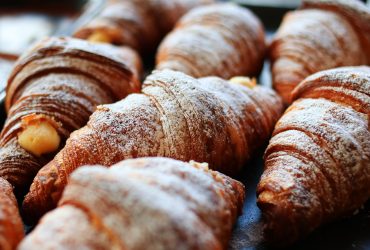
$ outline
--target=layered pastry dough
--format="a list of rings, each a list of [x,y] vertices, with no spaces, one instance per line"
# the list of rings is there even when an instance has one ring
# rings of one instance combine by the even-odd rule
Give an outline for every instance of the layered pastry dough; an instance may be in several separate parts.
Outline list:
[[[14,186],[17,193],[25,191],[40,168],[49,161],[64,144],[65,140],[71,132],[85,125],[90,115],[95,109],[97,105],[117,101],[131,93],[140,91],[141,84],[138,80],[141,68],[141,63],[137,54],[129,48],[115,48],[109,45],[98,45],[71,38],[47,38],[36,45],[18,60],[9,78],[6,93],[6,108],[8,116],[0,136],[0,176],[6,179]]]
[[[77,30],[74,35],[75,37],[94,41],[110,43],[117,45],[125,45],[133,48],[143,54],[154,50],[163,36],[172,29],[178,19],[189,10],[193,8],[201,5],[213,3],[215,0],[124,0],[109,0],[101,13],[97,17],[87,24]]]
[[[64,187],[67,183],[71,172],[82,165],[91,164],[98,164],[109,166],[123,159],[151,156],[163,156],[186,161],[193,160],[201,162],[208,162],[211,168],[230,175],[234,175],[239,172],[258,147],[267,142],[275,123],[283,111],[283,106],[279,97],[270,89],[258,86],[251,88],[238,84],[234,84],[216,77],[203,78],[198,80],[179,72],[166,70],[155,72],[146,79],[141,94],[133,94],[114,104],[99,106],[85,127],[72,133],[65,146],[54,159],[39,171],[23,204],[23,208],[30,218],[36,218],[55,206],[60,197]]]
[[[303,237],[321,225],[331,221],[351,214],[362,206],[370,197],[370,67],[345,67],[319,72],[305,79],[293,92],[293,96],[296,101],[291,105],[276,125],[272,138],[265,154],[265,170],[258,186],[258,205],[262,210],[266,224],[266,234],[271,242],[280,245],[289,244]]]
[[[318,71],[343,66],[353,66],[366,64],[370,65],[370,9],[360,1],[350,0],[304,0],[302,8],[296,11],[291,12],[286,15],[277,33],[272,42],[269,50],[272,63],[272,69],[273,83],[274,87],[283,98],[286,103],[291,103],[291,91],[306,77]]]
[[[45,215],[33,232],[21,243],[19,250],[34,249],[175,249],[226,249],[229,238],[235,221],[242,208],[244,197],[244,187],[241,183],[215,171],[209,170],[206,164],[188,163],[166,158],[140,158],[121,162],[108,169],[100,166],[83,167],[72,174],[71,181],[67,186],[59,205],[55,210]]]
[[[234,76],[245,75],[252,76],[258,74],[262,68],[265,52],[265,43],[264,30],[260,21],[252,12],[245,8],[232,4],[220,4],[213,5],[196,8],[188,13],[177,23],[176,27],[161,43],[156,56],[156,69],[169,69],[181,71],[194,77],[217,76],[228,79]]]
[[[15,250],[18,244],[24,236],[23,225],[21,218],[18,211],[18,207],[16,199],[13,193],[13,187],[4,179],[0,177],[0,249],[5,250]]]

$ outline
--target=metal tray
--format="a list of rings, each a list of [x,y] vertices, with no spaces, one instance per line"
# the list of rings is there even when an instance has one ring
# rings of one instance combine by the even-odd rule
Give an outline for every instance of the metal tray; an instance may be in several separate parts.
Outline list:
[[[350,218],[344,219],[321,227],[304,240],[289,248],[306,250],[311,249],[340,249],[344,250],[349,249],[370,249],[370,201],[357,215]],[[263,228],[260,211],[256,205],[256,187],[263,169],[263,162],[262,158],[263,152],[259,152],[253,160],[245,168],[239,179],[246,185],[246,200],[243,209],[243,214],[238,218],[229,246],[229,250],[263,250],[272,249],[264,242],[262,231]],[[246,6],[250,8],[262,19],[267,30],[268,38],[271,38],[278,26],[284,13],[290,9],[283,8],[261,7],[259,6]],[[91,0],[94,4],[92,8],[73,25],[60,30],[54,34],[63,35],[67,35],[79,25],[96,14],[97,10],[104,0]],[[268,61],[266,62],[262,73],[259,80],[262,85],[271,86],[271,78]],[[0,93],[0,122],[2,125],[6,117],[3,106],[3,100]],[[145,58],[147,70],[153,67],[153,58]]]

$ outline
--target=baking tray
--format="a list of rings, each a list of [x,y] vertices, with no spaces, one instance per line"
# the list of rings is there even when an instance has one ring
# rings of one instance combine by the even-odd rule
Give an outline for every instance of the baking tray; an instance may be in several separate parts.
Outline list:
[[[263,170],[263,153],[261,150],[250,163],[246,165],[239,178],[245,185],[247,190],[243,213],[238,219],[233,232],[229,247],[230,250],[263,250],[274,249],[267,245],[263,238],[263,225],[260,211],[256,205],[256,187]],[[343,250],[352,249],[370,249],[370,201],[357,214],[350,218],[343,219],[324,226],[312,233],[309,237],[289,248],[290,249],[306,250],[311,249],[339,249]],[[267,7],[262,7],[254,5],[246,5],[260,17],[264,24],[267,31],[268,40],[270,40],[277,28],[283,16],[289,9],[285,8]],[[96,14],[96,11],[104,0],[95,0],[94,5],[86,17],[79,19],[77,24],[57,30],[56,34],[61,35],[68,35],[79,25]],[[262,72],[258,80],[262,85],[271,86],[271,78],[268,61],[266,61]],[[2,125],[5,119],[5,114],[3,106],[0,106],[0,122]],[[154,58],[145,58],[147,69],[151,68]],[[0,105],[4,102],[0,99]]]

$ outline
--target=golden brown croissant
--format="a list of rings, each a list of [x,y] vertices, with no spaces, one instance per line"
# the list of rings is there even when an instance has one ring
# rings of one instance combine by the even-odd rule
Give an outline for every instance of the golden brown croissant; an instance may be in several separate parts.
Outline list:
[[[370,65],[370,9],[358,0],[304,0],[302,9],[288,13],[285,17],[277,33],[270,46],[270,57],[272,61],[272,69],[273,83],[274,87],[283,98],[286,103],[291,103],[291,92],[296,85],[309,75],[319,71],[342,66],[353,66],[366,64]]]
[[[28,188],[37,171],[50,160],[72,131],[85,125],[90,115],[98,104],[109,103],[119,100],[128,94],[140,90],[139,74],[140,66],[140,60],[137,54],[129,48],[115,48],[109,45],[95,45],[81,40],[69,38],[48,38],[38,44],[18,61],[11,75],[7,86],[6,105],[8,116],[1,134],[0,143],[0,176],[6,179],[16,188],[16,193],[21,192]]]
[[[262,210],[266,224],[266,234],[269,240],[278,245],[289,244],[305,236],[320,225],[351,214],[355,210],[360,208],[370,197],[370,67],[344,67],[317,73],[305,79],[293,92],[293,97],[296,101],[291,105],[276,126],[271,140],[265,154],[265,170],[258,186],[258,205]]]
[[[282,111],[282,103],[280,99],[272,90],[262,87],[249,88],[238,84],[233,84],[219,78],[211,77],[197,80],[182,73],[168,70],[154,72],[146,80],[141,94],[133,94],[115,104],[99,106],[85,127],[71,134],[64,149],[60,151],[54,159],[39,171],[23,204],[23,209],[29,218],[36,218],[55,206],[60,197],[64,187],[67,183],[71,172],[82,165],[93,164],[99,164],[109,166],[123,159],[150,156],[163,156],[186,161],[193,160],[200,162],[208,162],[211,168],[234,176],[251,156],[255,149],[265,143]]]
[[[172,29],[178,19],[189,10],[197,6],[211,3],[215,0],[125,0],[110,0],[98,17],[86,25],[77,30],[74,36],[80,38],[107,42],[118,45],[127,45],[137,50],[142,53],[153,51],[163,36]]]
[[[13,189],[11,185],[4,179],[0,177],[0,250],[11,250],[15,249],[24,236],[23,225],[21,218],[18,211],[18,207],[16,199],[13,193]]]
[[[156,58],[156,69],[170,69],[180,71],[197,78],[207,76],[218,76],[227,79],[239,75],[257,75],[261,70],[263,63],[265,51],[265,45],[264,30],[262,24],[254,14],[248,10],[233,4],[220,4],[213,5],[196,8],[188,13],[178,22],[175,30],[168,34],[159,47]]]
[[[57,209],[47,214],[32,233],[21,244],[19,250],[34,249],[54,249],[63,245],[63,249],[201,249],[226,249],[227,245],[235,220],[241,211],[244,199],[244,188],[243,184],[215,171],[209,170],[206,164],[200,164],[195,162],[187,163],[167,158],[154,157],[127,160],[120,162],[108,169],[100,166],[83,167],[72,174],[70,182],[67,186]],[[54,239],[49,240],[52,234]]]

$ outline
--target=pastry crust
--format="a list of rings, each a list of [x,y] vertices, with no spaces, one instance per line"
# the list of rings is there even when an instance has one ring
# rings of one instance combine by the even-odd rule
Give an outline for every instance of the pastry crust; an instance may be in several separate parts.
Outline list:
[[[207,164],[187,163],[167,158],[152,157],[129,160],[120,162],[108,169],[100,166],[91,166],[82,168],[73,173],[70,181],[57,208],[46,215],[35,229],[20,245],[20,250],[33,249],[145,249],[178,249],[226,249],[232,230],[234,222],[241,211],[245,193],[243,184],[217,172],[208,169]],[[51,234],[54,240],[48,240]]]
[[[156,69],[170,69],[180,71],[197,78],[208,76],[218,76],[222,78],[228,79],[234,76],[243,75],[253,76],[258,74],[262,68],[265,52],[265,39],[263,26],[257,17],[249,10],[233,4],[220,4],[213,5],[196,8],[188,13],[180,19],[175,28],[162,42],[158,50],[156,58]]]
[[[346,18],[352,25],[356,31],[362,45],[362,47],[367,58],[367,64],[370,64],[370,10],[368,7],[364,7],[364,4],[360,1],[336,0],[326,0],[322,1],[312,0],[303,0],[302,8],[309,9],[307,8],[327,10],[338,13]]]
[[[276,125],[273,136],[265,153],[265,169],[257,189],[258,199],[258,205],[261,209],[265,219],[266,227],[266,235],[273,244],[280,245],[290,244],[305,236],[324,223],[352,214],[355,210],[360,208],[370,197],[370,67],[344,67],[316,73],[305,79],[293,92],[293,96],[296,101],[290,106]]]
[[[256,87],[252,89],[243,85],[233,84],[216,77],[203,78],[198,80],[179,72],[165,70],[155,72],[146,79],[143,86],[142,94],[133,94],[114,104],[99,106],[86,126],[72,134],[65,146],[54,159],[39,171],[23,204],[23,208],[30,218],[37,218],[55,206],[60,197],[64,187],[67,183],[71,172],[82,165],[93,164],[100,164],[109,166],[123,159],[152,156],[163,156],[186,161],[193,160],[201,162],[208,162],[211,168],[230,175],[236,175],[250,158],[257,148],[263,145],[268,139],[275,123],[283,111],[283,106],[281,100],[272,90],[262,87]]]
[[[291,103],[291,92],[304,78],[314,73],[319,71],[342,66],[370,65],[370,10],[361,1],[331,0],[305,0],[302,4],[302,8],[298,10],[286,14],[280,27],[270,46],[270,58],[272,62],[272,66],[273,86],[282,97],[287,104]]]
[[[23,225],[21,218],[18,211],[18,207],[16,199],[13,193],[13,187],[4,179],[0,177],[0,249],[5,250],[15,250],[18,244],[24,236]]]
[[[125,45],[133,48],[143,54],[153,51],[156,47],[163,36],[172,29],[178,19],[184,14],[191,9],[198,6],[213,3],[213,0],[136,0],[124,1],[110,0],[99,15],[89,23],[80,28],[75,32],[74,36],[78,38],[87,39],[97,32],[104,35],[110,43],[118,45]]]
[[[0,136],[0,176],[8,180],[15,188],[17,194],[25,191],[41,166],[45,164],[54,156],[56,152],[43,155],[36,155],[24,149],[18,142],[17,138],[27,125],[27,120],[36,120],[46,122],[52,125],[49,129],[55,129],[63,144],[71,132],[85,125],[90,115],[99,104],[115,102],[129,94],[140,90],[141,85],[138,79],[141,69],[140,59],[136,53],[128,48],[115,48],[109,45],[97,45],[84,41],[71,38],[47,38],[39,43],[20,58],[9,78],[7,87],[6,106],[8,117]]]

